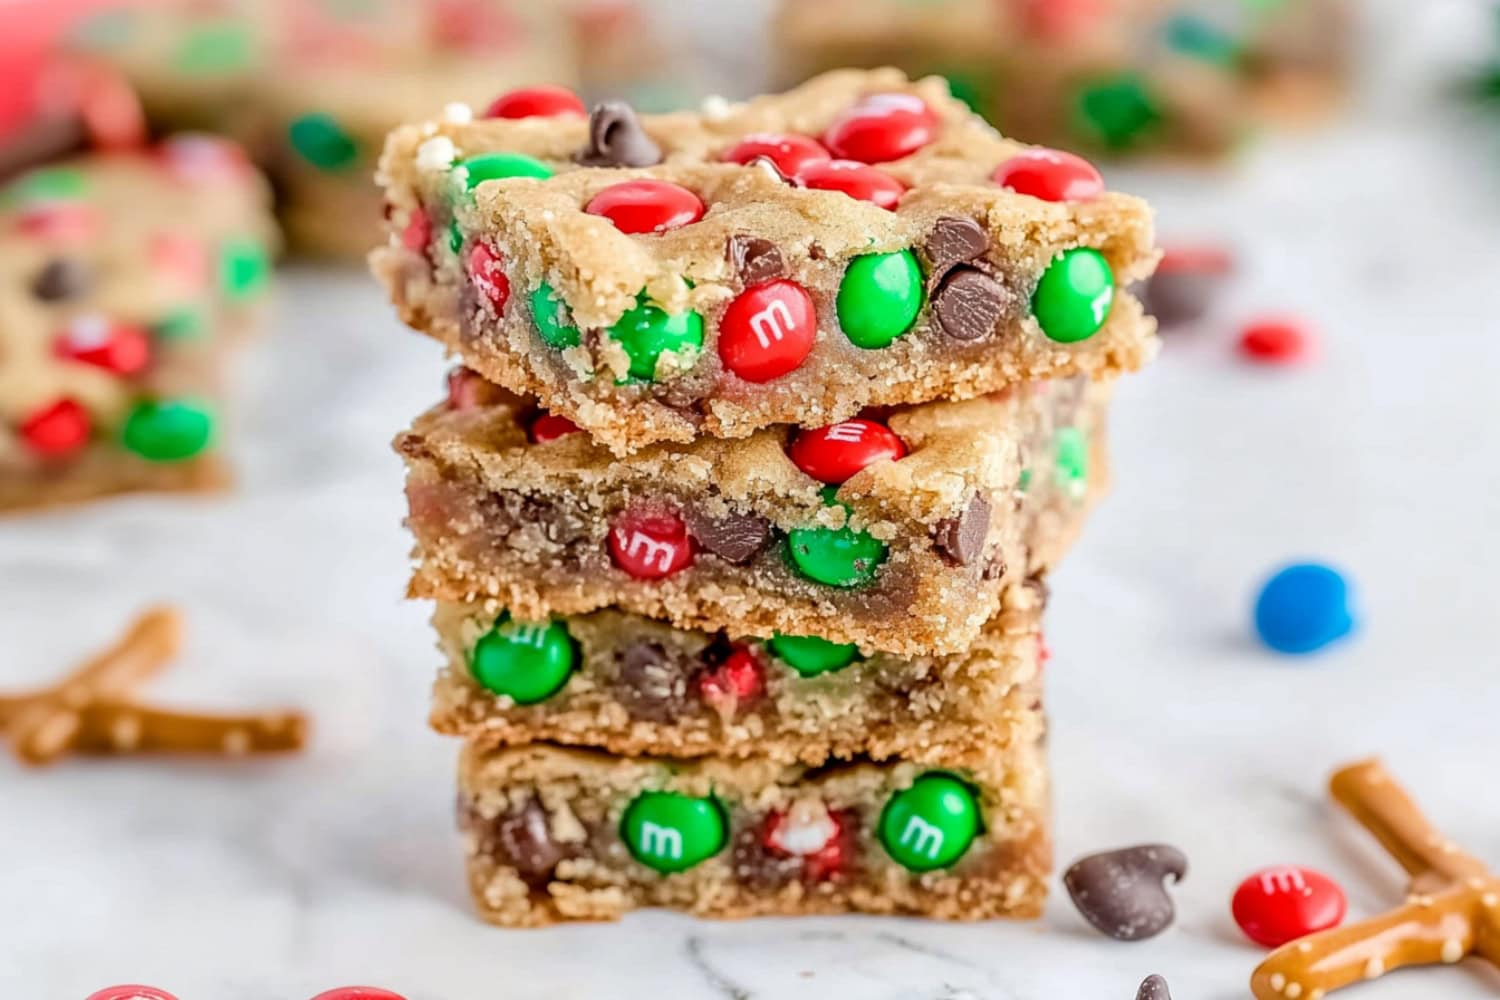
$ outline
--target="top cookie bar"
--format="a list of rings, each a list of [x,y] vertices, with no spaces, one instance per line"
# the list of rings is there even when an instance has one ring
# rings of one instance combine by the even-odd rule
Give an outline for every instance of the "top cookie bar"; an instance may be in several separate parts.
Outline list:
[[[627,106],[605,102],[590,116],[533,114],[547,105],[527,93],[497,105],[528,118],[432,122],[400,128],[389,138],[379,177],[388,192],[390,241],[371,258],[406,323],[438,339],[493,382],[537,397],[621,455],[657,441],[687,442],[700,435],[741,438],[776,422],[819,426],[848,419],[867,407],[977,396],[1025,380],[1081,374],[1100,377],[1139,367],[1154,351],[1154,323],[1120,304],[1126,284],[1149,274],[1155,259],[1150,211],[1140,199],[1107,191],[1087,162],[1004,140],[932,79],[912,82],[896,70],[831,72],[787,93],[692,113],[636,117]]]

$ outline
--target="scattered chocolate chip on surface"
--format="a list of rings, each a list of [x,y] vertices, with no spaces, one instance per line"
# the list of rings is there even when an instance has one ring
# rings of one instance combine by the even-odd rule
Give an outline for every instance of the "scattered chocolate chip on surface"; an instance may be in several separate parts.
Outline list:
[[[992,509],[988,499],[976,493],[960,516],[942,520],[937,526],[935,544],[940,554],[951,563],[958,565],[969,565],[982,555],[990,524]]]
[[[1155,273],[1147,280],[1141,294],[1146,310],[1155,316],[1163,330],[1195,323],[1207,314],[1222,291],[1231,270],[1231,261],[1227,252],[1209,247],[1166,251]]]
[[[576,155],[577,162],[584,166],[603,167],[641,167],[654,165],[661,162],[662,156],[660,148],[643,129],[632,107],[622,100],[603,101],[594,108],[589,121],[589,144]]]
[[[1073,864],[1064,874],[1064,883],[1076,907],[1088,922],[1107,936],[1123,941],[1143,940],[1159,934],[1171,924],[1175,915],[1174,905],[1165,888],[1165,880],[1180,881],[1187,871],[1186,856],[1177,848],[1162,844],[1131,847],[1090,855]]]
[[[690,508],[683,515],[689,531],[704,549],[732,563],[741,564],[747,562],[762,550],[770,539],[771,527],[769,520],[758,515],[732,513],[722,518],[713,518]]]
[[[1171,1000],[1167,982],[1161,975],[1154,974],[1147,977],[1141,984],[1135,1000]]]
[[[37,299],[50,302],[74,299],[86,293],[92,283],[92,271],[87,263],[77,258],[59,257],[49,261],[38,274],[32,285],[32,292]]]
[[[932,297],[932,313],[935,325],[949,339],[962,342],[978,341],[993,333],[1012,299],[1012,293],[995,278],[974,267],[958,265],[943,277]]]
[[[727,241],[726,255],[744,286],[749,287],[783,277],[785,273],[785,263],[780,249],[770,240],[746,234],[732,234]]]

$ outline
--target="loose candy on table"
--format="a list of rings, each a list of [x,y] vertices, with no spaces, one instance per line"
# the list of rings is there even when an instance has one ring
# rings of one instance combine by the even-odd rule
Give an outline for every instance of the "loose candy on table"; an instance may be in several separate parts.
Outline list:
[[[142,985],[116,985],[91,993],[86,1000],[178,1000],[173,995],[159,988]]]
[[[337,988],[321,993],[310,1000],[407,1000],[402,996],[390,991],[379,988],[363,986],[351,986]]]
[[[934,771],[921,774],[911,786],[891,796],[883,810],[878,825],[878,838],[891,859],[912,871],[920,872],[949,867],[963,856],[980,831],[980,809],[974,789],[955,775]]]
[[[1136,996],[1136,1000],[1172,1000],[1167,981],[1160,975],[1154,974],[1149,976],[1141,983]]]
[[[1343,575],[1330,566],[1310,562],[1289,565],[1277,571],[1261,586],[1253,610],[1254,629],[1262,642],[1275,651],[1290,654],[1303,654],[1318,651],[1352,633],[1357,623],[1351,607],[1350,587]]]
[[[1251,323],[1241,330],[1237,343],[1240,354],[1249,360],[1265,364],[1290,364],[1305,359],[1312,351],[1312,336],[1305,326],[1293,320],[1264,320]]]
[[[1145,284],[1142,294],[1145,310],[1156,318],[1162,329],[1170,329],[1194,323],[1210,312],[1216,298],[1220,295],[1232,269],[1232,258],[1228,251],[1218,247],[1203,246],[1199,247],[1169,247],[1165,249],[1156,270]]]
[[[1234,892],[1231,908],[1236,924],[1253,941],[1266,947],[1275,948],[1301,937],[1336,926],[1342,922],[1347,906],[1344,892],[1331,878],[1309,868],[1294,866],[1279,866],[1263,869],[1247,877]]]
[[[1187,859],[1179,849],[1166,844],[1150,844],[1093,854],[1074,863],[1064,874],[1064,883],[1075,906],[1090,924],[1109,937],[1122,941],[1138,941],[1154,937],[1171,925],[1175,916],[1174,904],[1165,887],[1166,881],[1179,882],[1187,872]]]

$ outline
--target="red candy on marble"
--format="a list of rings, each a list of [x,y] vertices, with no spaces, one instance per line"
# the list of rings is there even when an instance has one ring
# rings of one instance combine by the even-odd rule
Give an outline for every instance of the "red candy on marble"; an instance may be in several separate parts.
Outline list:
[[[1346,910],[1345,895],[1338,885],[1325,875],[1308,868],[1296,866],[1278,866],[1260,870],[1243,881],[1234,894],[1231,907],[1234,919],[1244,933],[1253,941],[1269,948],[1275,948],[1301,937],[1336,926],[1342,921]]]
[[[733,711],[737,707],[747,704],[760,696],[764,690],[764,668],[753,652],[745,646],[737,646],[724,661],[700,673],[696,680],[698,692],[706,703]]]
[[[1266,364],[1287,364],[1301,359],[1309,353],[1311,346],[1311,337],[1303,326],[1292,321],[1268,320],[1250,324],[1241,331],[1238,343],[1240,353],[1248,359]]]
[[[364,986],[349,986],[333,989],[319,994],[311,1000],[407,1000],[400,995],[390,991],[379,988]]]
[[[638,509],[624,512],[612,524],[608,537],[608,548],[615,564],[636,579],[660,579],[690,566],[694,558],[694,544],[682,519],[675,513],[665,509],[655,510]]]
[[[895,461],[905,456],[906,448],[900,438],[886,426],[870,420],[858,418],[825,427],[799,432],[788,447],[788,456],[805,473],[826,484],[833,485],[841,484],[872,463],[887,459]]]
[[[833,156],[868,163],[880,163],[907,157],[936,138],[940,122],[937,114],[915,95],[904,93],[886,93],[866,96],[845,110],[824,133],[823,143]]]
[[[792,371],[800,366],[812,348],[818,330],[815,306],[809,292],[790,280],[772,280],[748,289],[730,303],[719,323],[718,352],[725,367],[748,382],[763,383]]]
[[[580,431],[579,427],[566,417],[548,413],[542,413],[535,418],[529,428],[529,435],[532,443],[543,444]]]
[[[747,136],[734,146],[724,152],[722,161],[747,164],[759,158],[770,159],[782,174],[791,177],[798,175],[803,169],[813,164],[828,162],[831,158],[829,151],[808,135],[761,133]]]
[[[509,280],[503,269],[504,259],[502,255],[492,251],[484,243],[475,243],[468,253],[468,270],[474,286],[483,293],[497,313],[503,312],[511,291]]]
[[[19,429],[21,438],[32,452],[43,457],[56,458],[72,454],[87,444],[91,433],[91,419],[87,410],[73,399],[63,398],[35,412],[24,420]]]
[[[1098,196],[1104,189],[1103,180],[1097,169],[1087,161],[1071,153],[1051,149],[1036,148],[1025,151],[1000,164],[992,174],[992,181],[1018,193],[1051,202],[1084,201]]]
[[[163,990],[153,987],[141,985],[117,985],[100,990],[90,995],[86,1000],[178,1000],[173,995]]]
[[[419,205],[411,211],[408,221],[401,234],[402,245],[407,249],[416,252],[424,252],[431,240],[432,230],[431,220],[427,212]]]
[[[50,202],[23,209],[16,222],[18,230],[28,237],[50,240],[85,240],[95,235],[99,229],[100,217],[97,211],[89,205],[65,202]]]
[[[704,214],[705,206],[698,196],[686,188],[671,182],[651,179],[638,179],[613,185],[598,192],[584,208],[587,213],[608,218],[621,232],[629,234],[644,234],[661,233],[697,222]]]
[[[95,366],[122,377],[134,375],[145,369],[151,360],[151,342],[149,334],[143,328],[95,315],[75,317],[53,341],[53,352],[61,358]]]
[[[509,91],[499,96],[489,105],[484,114],[484,118],[521,119],[535,117],[581,116],[587,114],[583,102],[574,92],[564,87],[553,85],[541,85]]]
[[[858,200],[868,201],[888,210],[894,210],[906,190],[905,185],[880,169],[850,160],[833,160],[809,164],[795,177],[808,188],[841,192]]]

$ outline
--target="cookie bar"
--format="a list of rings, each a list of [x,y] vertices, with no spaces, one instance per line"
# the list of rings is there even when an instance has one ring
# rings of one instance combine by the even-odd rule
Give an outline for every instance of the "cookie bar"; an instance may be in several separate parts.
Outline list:
[[[657,445],[621,460],[569,425],[460,370],[447,403],[428,411],[396,443],[408,465],[409,526],[417,540],[412,596],[454,601],[492,598],[522,622],[615,606],[690,629],[725,630],[737,636],[809,635],[908,656],[963,651],[998,610],[1004,584],[1041,571],[1070,543],[1104,478],[1098,454],[1110,385],[1083,380],[1022,385],[998,397],[924,404],[811,430],[768,428],[741,442],[706,438],[689,445]]]
[[[71,501],[130,490],[195,490],[221,486],[226,476],[216,454],[218,381],[226,347],[249,332],[268,284],[275,233],[269,214],[269,190],[239,150],[221,139],[181,135],[148,152],[86,157],[26,172],[0,188],[0,510]]]
[[[465,837],[471,893],[484,919],[507,926],[537,926],[559,921],[615,919],[635,907],[668,907],[719,918],[864,912],[966,920],[1040,915],[1051,861],[1047,769],[1038,742],[964,758],[847,762],[812,768],[760,760],[620,758],[542,744],[492,751],[466,747],[460,763],[459,821]]]
[[[1058,3],[1053,0],[828,0],[817,3],[782,0],[773,30],[784,79],[794,82],[833,67],[896,65],[915,75],[936,74],[947,77],[952,91],[1008,134],[1023,140],[1100,154],[1161,153],[1212,156],[1230,151],[1254,128],[1268,119],[1302,118],[1328,107],[1347,81],[1353,45],[1353,7],[1349,0],[1299,0],[1293,3],[1244,3],[1237,0],[1107,0],[1085,3]]]
[[[1102,379],[1140,366],[1154,350],[1154,326],[1123,286],[1148,274],[1155,260],[1150,212],[1137,198],[1108,192],[1088,163],[1006,141],[949,95],[941,79],[914,82],[889,70],[832,72],[785,94],[706,111],[639,117],[621,103],[601,104],[587,121],[575,115],[407,126],[392,134],[380,165],[389,207],[389,243],[371,256],[405,323],[438,339],[489,380],[535,397],[622,455],[655,441],[687,442],[699,436],[743,437],[774,423],[820,426],[850,418],[866,407],[978,396],[1027,379],[1085,374]]]
[[[170,0],[152,5],[108,9],[81,25],[74,44],[122,66],[141,89],[152,120],[169,126],[215,129],[242,139],[275,180],[288,237],[301,250],[346,257],[361,257],[379,242],[383,202],[371,179],[384,135],[401,122],[438,113],[449,101],[485,102],[500,89],[524,82],[573,83],[576,77],[571,20],[558,4],[504,0],[246,0],[205,4],[198,0]]]
[[[904,658],[808,636],[780,635],[766,642],[733,640],[724,633],[678,630],[649,619],[612,610],[530,624],[484,604],[439,603],[433,620],[447,663],[435,685],[432,724],[438,731],[487,745],[545,742],[598,747],[622,755],[761,757],[818,764],[832,757],[940,757],[1032,739],[1039,735],[1042,584],[1036,582],[1011,588],[1004,609],[963,653]]]

